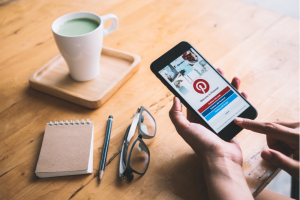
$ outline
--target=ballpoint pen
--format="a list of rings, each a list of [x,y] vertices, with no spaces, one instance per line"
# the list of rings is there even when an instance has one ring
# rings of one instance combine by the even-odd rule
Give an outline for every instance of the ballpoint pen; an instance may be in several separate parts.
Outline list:
[[[101,162],[99,170],[99,184],[100,184],[104,174],[106,161],[108,150],[110,138],[111,130],[112,128],[113,116],[110,115],[108,119],[106,133],[105,141],[103,149],[102,154]]]

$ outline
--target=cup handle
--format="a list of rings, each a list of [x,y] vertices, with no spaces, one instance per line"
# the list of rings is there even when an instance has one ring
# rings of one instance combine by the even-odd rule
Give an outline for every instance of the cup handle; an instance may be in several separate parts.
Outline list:
[[[116,30],[118,25],[118,19],[116,15],[112,14],[106,14],[108,15],[101,16],[101,18],[103,21],[103,27],[105,23],[105,22],[110,19],[113,19],[113,22],[111,26],[106,29],[104,29],[104,36],[108,35]]]

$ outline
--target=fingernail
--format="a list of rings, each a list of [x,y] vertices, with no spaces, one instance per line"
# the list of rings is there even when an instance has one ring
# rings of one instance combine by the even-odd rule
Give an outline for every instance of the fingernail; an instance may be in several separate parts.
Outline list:
[[[263,151],[261,155],[263,159],[269,162],[271,161],[272,157],[272,153],[268,151],[264,150],[266,151]]]
[[[233,120],[237,123],[242,123],[243,122],[243,118],[237,117]]]

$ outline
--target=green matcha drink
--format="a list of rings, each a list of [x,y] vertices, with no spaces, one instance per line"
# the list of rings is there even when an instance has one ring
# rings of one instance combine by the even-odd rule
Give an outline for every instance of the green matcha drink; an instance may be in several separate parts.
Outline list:
[[[85,34],[90,32],[94,30],[100,25],[99,22],[93,19],[87,18],[76,18],[78,19],[73,19],[66,22],[59,27],[58,34],[68,36],[76,36]]]

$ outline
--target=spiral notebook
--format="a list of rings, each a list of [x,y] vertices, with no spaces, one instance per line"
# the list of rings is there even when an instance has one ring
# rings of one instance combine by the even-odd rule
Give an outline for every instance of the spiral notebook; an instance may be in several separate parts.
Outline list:
[[[67,120],[58,122],[58,121],[47,123],[41,148],[39,157],[36,168],[36,175],[42,178],[49,177],[86,174],[93,172],[93,140],[94,124],[88,119],[87,121],[71,120],[70,122]]]

